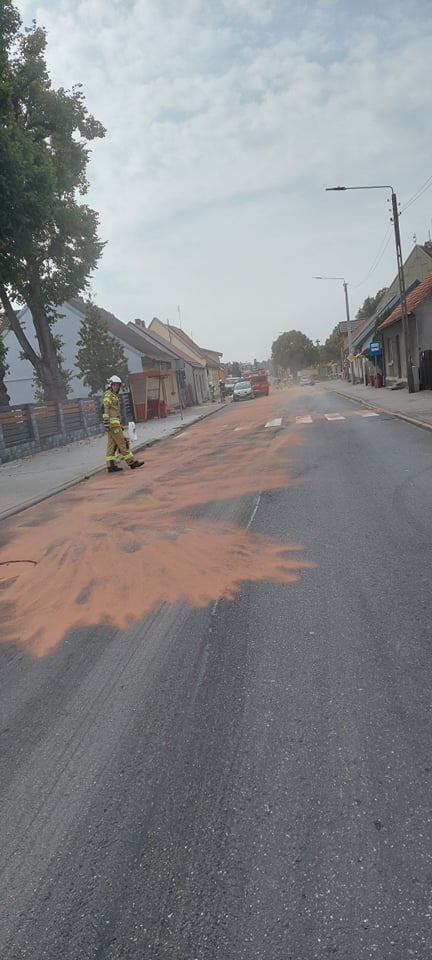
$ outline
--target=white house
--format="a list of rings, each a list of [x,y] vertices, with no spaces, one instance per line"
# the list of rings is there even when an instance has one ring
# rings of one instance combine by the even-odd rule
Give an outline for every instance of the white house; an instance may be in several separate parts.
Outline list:
[[[79,371],[75,363],[81,322],[85,317],[85,302],[77,298],[56,308],[60,316],[54,327],[54,332],[60,335],[63,341],[62,353],[64,357],[64,367],[73,373],[68,392],[68,399],[84,398],[88,396],[90,391],[83,383],[79,376]],[[21,405],[35,402],[34,369],[29,361],[20,358],[21,348],[15,336],[10,330],[2,336],[8,352],[6,359],[9,369],[5,377],[6,388],[10,398],[11,405]],[[129,327],[107,312],[102,310],[102,314],[107,323],[109,332],[118,339],[123,347],[130,373],[142,372],[143,367],[143,357],[147,352],[138,334],[131,331]],[[28,339],[37,352],[38,346],[30,312],[28,307],[24,307],[17,316],[24,329]]]

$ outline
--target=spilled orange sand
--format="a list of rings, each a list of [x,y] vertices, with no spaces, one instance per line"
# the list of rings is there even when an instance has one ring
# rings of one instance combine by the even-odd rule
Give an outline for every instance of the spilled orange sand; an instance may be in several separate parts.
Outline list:
[[[259,492],[288,486],[290,481],[287,447],[302,440],[298,436],[263,428],[265,421],[273,417],[281,400],[277,397],[229,410],[223,417],[216,417],[187,429],[183,436],[146,450],[144,469],[113,477],[103,474],[24,513],[5,526],[9,541],[0,548],[0,573],[2,605],[2,640],[18,644],[34,657],[43,657],[53,650],[71,628],[108,623],[121,629],[138,620],[161,603],[181,601],[200,608],[220,598],[232,599],[244,581],[295,582],[300,571],[311,566],[299,556],[300,546],[281,543],[231,522],[228,501],[251,495],[251,510]]]

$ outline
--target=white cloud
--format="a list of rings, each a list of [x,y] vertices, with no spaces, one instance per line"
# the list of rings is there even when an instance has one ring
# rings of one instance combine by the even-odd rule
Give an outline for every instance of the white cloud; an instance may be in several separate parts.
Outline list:
[[[107,126],[107,139],[92,145],[90,202],[101,214],[101,236],[109,242],[94,282],[99,301],[124,319],[168,315],[173,321],[179,301],[196,338],[224,351],[225,357],[269,354],[273,334],[294,325],[324,340],[340,317],[338,292],[309,283],[314,273],[346,274],[354,285],[367,273],[388,223],[386,194],[324,194],[324,187],[338,183],[392,183],[405,201],[430,174],[431,141],[428,119],[432,104],[430,56],[432,13],[422,0],[393,4],[390,25],[387,3],[364,4],[360,16],[356,6],[331,0],[310,3],[306,25],[302,5],[278,0],[129,0],[61,0],[61,4],[23,0],[18,5],[27,23],[33,16],[48,28],[48,64],[54,84],[68,86],[81,80],[89,109]],[[403,240],[407,253],[414,229],[422,242],[430,226],[432,190],[402,218]],[[352,307],[393,279],[396,264],[391,249]]]

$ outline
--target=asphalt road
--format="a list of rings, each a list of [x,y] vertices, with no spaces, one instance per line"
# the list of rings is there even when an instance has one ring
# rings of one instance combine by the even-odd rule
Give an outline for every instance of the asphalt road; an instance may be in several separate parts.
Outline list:
[[[432,434],[386,415],[365,416],[369,411],[314,386],[227,408],[178,439],[153,447],[139,478],[92,479],[85,490],[70,491],[0,526],[2,585],[0,820],[0,955],[7,960],[310,960],[334,956],[340,960],[429,960],[432,954],[431,515]],[[70,605],[66,583],[76,592],[75,608]]]

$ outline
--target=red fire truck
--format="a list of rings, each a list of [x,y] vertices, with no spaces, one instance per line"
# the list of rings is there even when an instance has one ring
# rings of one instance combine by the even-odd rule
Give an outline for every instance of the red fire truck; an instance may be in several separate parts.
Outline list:
[[[269,392],[269,383],[266,371],[264,370],[257,370],[242,374],[244,379],[248,379],[251,384],[253,392],[255,396],[268,396]]]

